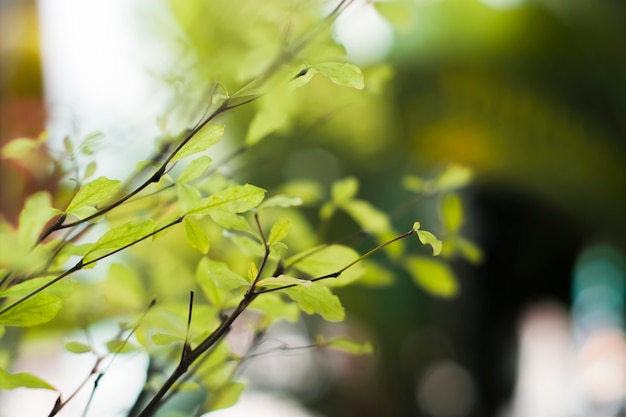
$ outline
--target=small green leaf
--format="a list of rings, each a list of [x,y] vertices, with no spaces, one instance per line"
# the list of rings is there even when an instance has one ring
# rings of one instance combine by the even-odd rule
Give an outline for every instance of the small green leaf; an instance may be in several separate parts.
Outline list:
[[[334,83],[339,85],[351,87],[357,89],[364,89],[364,79],[360,68],[352,64],[344,63],[329,62],[313,65],[312,68],[313,68],[329,79]]]
[[[311,287],[312,281],[308,280],[304,280],[289,276],[285,275],[280,275],[277,277],[271,277],[261,280],[257,283],[257,287],[275,288],[287,286],[292,285],[298,285],[307,287]]]
[[[189,140],[170,161],[174,162],[194,154],[205,151],[219,142],[224,133],[224,127],[213,123],[208,123]]]
[[[465,186],[470,183],[473,177],[472,171],[467,167],[455,164],[450,164],[439,176],[436,180],[434,186],[438,191],[444,191],[459,188]]]
[[[327,340],[320,340],[318,343],[322,346],[329,348],[339,350],[351,354],[355,355],[359,355],[372,354],[374,350],[371,342],[360,342],[343,337],[340,337]]]
[[[45,225],[56,215],[62,213],[62,211],[51,206],[51,198],[49,193],[41,191],[34,194],[28,197],[20,214],[19,219],[18,238],[21,245],[25,248],[31,248],[37,241]]]
[[[286,301],[276,293],[264,293],[256,298],[250,306],[251,309],[260,311],[267,316],[267,325],[271,324],[273,321],[283,319],[292,322],[296,322],[300,315],[300,310],[296,304],[291,301]]]
[[[188,212],[189,215],[201,214],[209,214],[215,210],[220,210],[235,213],[241,213],[249,210],[259,205],[264,198],[265,190],[249,184],[244,185],[237,185],[231,186],[223,190],[217,192],[206,198],[196,207]]]
[[[269,198],[264,201],[259,207],[259,209],[264,209],[274,207],[279,207],[286,208],[291,207],[298,206],[302,205],[303,201],[300,197],[291,197],[283,195],[276,195]]]
[[[189,163],[185,168],[181,174],[178,179],[178,183],[187,183],[195,180],[202,176],[207,171],[210,166],[212,162],[211,158],[207,156],[200,156]]]
[[[430,232],[421,230],[417,230],[417,235],[421,243],[425,245],[430,245],[433,250],[433,256],[436,256],[440,254],[442,250],[442,242],[438,239]]]
[[[363,230],[373,234],[380,235],[389,231],[391,227],[389,217],[383,212],[374,207],[371,203],[363,200],[352,200],[343,205],[342,207],[355,221]]]
[[[22,302],[11,309],[0,315],[0,325],[9,326],[29,327],[47,322],[53,319],[58,313],[62,305],[62,300],[58,297],[54,295],[45,293],[40,293]]]
[[[443,196],[441,200],[441,215],[444,227],[447,232],[454,233],[462,226],[464,220],[462,203],[459,195],[455,193],[450,193]]]
[[[176,187],[178,201],[183,212],[185,212],[197,206],[202,200],[202,196],[200,191],[196,188],[192,186],[185,183],[178,183]]]
[[[83,181],[85,181],[92,177],[95,172],[97,167],[97,163],[94,161],[92,161],[86,166],[85,171],[83,178]]]
[[[101,237],[86,254],[83,259],[83,264],[107,255],[114,252],[147,236],[154,231],[154,220],[149,219],[145,221],[137,223],[129,223],[121,225],[110,230]]]
[[[438,260],[426,257],[411,256],[406,259],[405,265],[411,276],[416,284],[433,295],[446,298],[450,298],[456,295],[458,291],[458,285],[453,271],[444,263]]]
[[[314,250],[309,254],[303,257],[296,255],[287,262],[291,263],[293,259],[298,261],[292,264],[295,269],[304,273],[313,278],[335,273],[353,261],[359,258],[359,254],[354,249],[341,245],[333,244],[318,250]],[[339,277],[322,281],[325,286],[345,286],[360,278],[365,270],[357,264],[352,267],[344,271]]]
[[[333,182],[331,192],[332,200],[336,205],[341,206],[354,198],[358,192],[359,184],[357,179],[353,177],[349,177],[344,179]]]
[[[70,341],[65,344],[65,349],[70,352],[74,353],[79,354],[90,352],[92,351],[91,347],[88,345],[81,342],[74,341]]]
[[[236,404],[245,388],[245,384],[240,382],[230,382],[224,386],[213,392],[210,400],[210,404],[209,408],[212,411],[229,407]]]
[[[66,214],[75,214],[84,207],[93,207],[107,200],[116,194],[120,187],[120,181],[116,180],[111,180],[103,176],[102,176],[82,186],[70,203],[66,210]]]
[[[328,287],[313,282],[311,286],[307,287],[303,286],[295,286],[283,290],[298,306],[303,311],[308,314],[318,314],[328,321],[343,321],[345,318],[345,312],[338,297],[333,294]]]
[[[454,235],[445,239],[443,243],[443,247],[442,256],[449,258],[458,253],[459,254],[468,261],[474,264],[480,263],[483,258],[483,254],[480,248],[472,242],[458,235]]]
[[[139,350],[139,347],[125,340],[111,340],[106,343],[107,350],[111,353],[120,354],[128,353]]]
[[[12,374],[1,368],[0,369],[0,390],[10,390],[21,387],[30,388],[38,388],[42,389],[57,390],[55,388],[40,378],[30,373],[23,372],[21,373]]]
[[[179,336],[157,332],[152,335],[152,340],[155,345],[163,346],[166,345],[171,345],[175,343],[181,343],[185,340]]]
[[[50,276],[48,277],[43,277],[30,279],[13,286],[3,291],[0,291],[0,297],[22,297],[38,289],[52,280],[56,276]]]
[[[288,218],[284,218],[277,221],[271,228],[268,240],[268,245],[272,246],[271,245],[275,243],[284,239],[289,233],[291,229],[291,220]]]
[[[278,130],[287,124],[288,120],[287,114],[282,112],[270,111],[260,111],[255,116],[249,126],[245,141],[246,146],[251,146],[259,142],[268,135]]]
[[[186,235],[187,240],[190,246],[200,251],[201,253],[206,254],[209,252],[210,243],[208,238],[205,233],[195,220],[185,217],[183,221],[184,223]]]
[[[210,211],[210,216],[213,221],[220,226],[226,229],[236,230],[241,231],[253,233],[248,221],[240,215],[230,212],[218,209]]]
[[[195,278],[203,292],[205,296],[213,306],[221,307],[223,301],[222,292],[218,287],[216,278],[209,270],[209,258],[202,258],[198,264],[196,271]]]

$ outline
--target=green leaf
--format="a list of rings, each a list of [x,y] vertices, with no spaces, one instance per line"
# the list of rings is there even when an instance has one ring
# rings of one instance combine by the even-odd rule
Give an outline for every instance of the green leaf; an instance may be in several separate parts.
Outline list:
[[[315,250],[303,257],[297,255],[287,261],[289,265],[293,259],[301,259],[292,264],[295,269],[306,274],[312,278],[323,276],[337,272],[353,261],[359,258],[359,254],[354,249],[341,245],[333,244],[319,250]],[[360,278],[364,271],[362,266],[357,264],[346,270],[338,278],[330,278],[321,282],[327,286],[344,286],[349,284]]]
[[[121,183],[117,180],[112,180],[102,176],[82,186],[69,204],[66,210],[66,214],[72,214],[76,215],[82,209],[86,207],[93,207],[107,200],[116,194],[120,188]]]
[[[268,240],[268,245],[272,246],[271,245],[275,243],[284,239],[289,233],[291,229],[291,220],[288,218],[284,218],[277,221],[271,228]]]
[[[364,79],[360,68],[352,64],[344,63],[329,62],[313,65],[312,68],[313,68],[329,79],[334,83],[339,85],[351,87],[357,89],[364,89]]]
[[[200,156],[189,163],[185,168],[181,174],[178,179],[178,183],[187,183],[195,180],[201,177],[207,171],[210,166],[212,162],[211,158],[207,156]]]
[[[425,245],[430,245],[433,250],[433,256],[436,256],[440,254],[442,250],[442,242],[438,239],[430,232],[421,230],[417,230],[417,235],[421,243]]]
[[[360,342],[350,339],[343,337],[340,337],[327,340],[321,340],[317,343],[324,347],[342,351],[350,354],[357,355],[372,354],[374,350],[371,342]]]
[[[219,288],[225,291],[230,291],[242,287],[246,287],[250,285],[249,281],[242,276],[232,271],[225,263],[209,259],[208,258],[206,265],[209,274],[214,278],[216,283]]]
[[[106,343],[107,350],[111,353],[120,354],[128,353],[136,351],[140,348],[139,347],[125,340],[111,340]]]
[[[265,200],[259,207],[259,209],[264,209],[274,207],[279,207],[286,208],[291,207],[298,206],[302,205],[303,201],[300,197],[291,197],[283,195],[275,195]]]
[[[202,196],[200,191],[196,188],[190,185],[183,183],[178,183],[176,187],[178,201],[183,212],[185,212],[197,206],[202,200]]]
[[[88,345],[81,342],[74,341],[70,341],[65,344],[65,349],[70,352],[74,353],[79,354],[90,352],[92,351],[91,347]]]
[[[308,280],[304,280],[297,278],[285,275],[280,275],[277,277],[270,277],[259,281],[256,286],[259,287],[274,288],[283,287],[291,285],[298,285],[307,287],[311,287],[312,281]]]
[[[0,291],[0,297],[22,297],[36,290],[45,285],[55,278],[55,276],[51,276],[47,277],[43,277],[30,279],[13,286],[3,291]]]
[[[217,192],[206,198],[196,207],[188,212],[189,215],[204,214],[209,214],[215,210],[220,210],[235,213],[241,213],[249,210],[259,205],[264,198],[265,190],[249,184],[244,185],[237,185],[231,186],[223,190]]]
[[[62,213],[62,211],[51,206],[51,198],[49,193],[41,191],[34,194],[28,197],[20,214],[19,219],[18,237],[20,244],[25,248],[30,249],[37,241],[45,225],[56,215]]]
[[[345,318],[345,312],[343,307],[340,302],[339,298],[333,294],[328,287],[313,282],[311,286],[307,287],[303,286],[296,286],[283,290],[298,306],[303,311],[308,314],[318,314],[328,321],[343,321]]]
[[[224,133],[224,127],[213,123],[208,123],[189,140],[170,161],[174,162],[194,154],[205,151],[219,142]]]
[[[198,250],[204,254],[208,254],[210,245],[207,235],[197,223],[196,221],[190,218],[185,217],[183,221],[184,223],[186,235],[187,240],[190,246]]]
[[[265,293],[255,298],[250,307],[250,308],[261,312],[267,316],[267,326],[277,320],[283,319],[292,322],[296,322],[300,315],[300,310],[296,304],[290,301],[286,301],[278,293]]]
[[[433,295],[445,298],[450,298],[456,295],[458,291],[458,285],[454,274],[447,264],[435,259],[424,257],[413,256],[406,259],[405,265],[411,276],[416,284]]]
[[[354,177],[349,177],[344,179],[336,181],[332,185],[331,191],[332,201],[339,206],[341,206],[351,200],[355,197],[358,191],[359,185],[358,180]]]
[[[40,293],[28,299],[27,299],[11,309],[0,315],[0,325],[9,326],[15,326],[28,327],[33,326],[47,322],[53,319],[58,313],[62,305],[62,300],[58,297],[54,295],[45,293]]]
[[[171,345],[175,343],[181,343],[185,341],[180,336],[157,332],[152,335],[152,340],[154,344],[162,346],[167,345]]]
[[[434,186],[438,191],[444,191],[459,188],[468,185],[471,181],[473,177],[472,171],[467,167],[455,164],[450,164],[439,176],[436,180]]]
[[[212,392],[209,409],[213,411],[216,410],[226,408],[236,404],[245,388],[245,384],[241,382],[230,382],[216,391]]]
[[[30,373],[23,372],[21,373],[12,374],[1,368],[0,369],[0,390],[10,390],[21,387],[30,388],[38,388],[42,389],[57,390],[55,388],[40,378]]]
[[[363,230],[373,234],[380,235],[389,231],[391,227],[389,217],[383,212],[379,210],[366,201],[362,200],[352,200],[343,205],[342,207],[355,221]]]
[[[18,160],[30,157],[35,152],[42,146],[42,141],[31,138],[18,138],[9,141],[0,148],[0,157],[3,159],[13,159]]]
[[[248,221],[240,215],[230,212],[216,209],[210,212],[210,216],[213,221],[220,226],[226,229],[236,230],[241,231],[253,233]]]
[[[129,223],[121,225],[110,230],[101,237],[86,254],[83,259],[83,264],[87,263],[114,252],[143,238],[153,232],[155,221],[150,219],[145,221],[137,223]]]
[[[449,258],[458,253],[469,262],[476,264],[481,262],[483,258],[483,254],[480,248],[472,242],[458,235],[454,235],[444,240],[443,245],[442,256]]]
[[[251,146],[259,142],[268,135],[278,130],[287,124],[288,120],[287,114],[282,112],[270,111],[260,111],[255,116],[249,126],[245,141],[246,146]]]
[[[441,215],[444,227],[447,232],[454,233],[460,228],[464,220],[462,203],[458,194],[454,193],[450,193],[443,196],[441,200]]]

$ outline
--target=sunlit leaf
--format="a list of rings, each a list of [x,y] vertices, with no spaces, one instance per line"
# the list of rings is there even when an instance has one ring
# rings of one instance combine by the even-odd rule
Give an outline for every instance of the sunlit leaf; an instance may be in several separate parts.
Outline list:
[[[106,343],[107,350],[112,353],[118,353],[120,354],[133,352],[138,350],[139,347],[125,340],[111,340]]]
[[[176,343],[180,343],[185,342],[183,338],[179,336],[158,332],[157,332],[152,335],[152,340],[155,345],[161,345],[159,346],[170,345]]]
[[[483,254],[480,248],[472,242],[458,235],[454,235],[444,240],[442,255],[446,257],[451,257],[454,255],[458,254],[470,262],[476,264],[481,262],[483,258]]]
[[[249,184],[244,185],[237,185],[231,186],[223,190],[217,192],[206,198],[196,207],[187,213],[191,215],[198,214],[208,214],[214,210],[220,210],[235,213],[241,213],[249,210],[259,205],[264,198],[265,190]]]
[[[4,291],[0,291],[0,297],[21,297],[31,293],[49,282],[55,278],[55,276],[51,276],[47,277],[43,277],[30,279],[10,287]]]
[[[323,276],[337,272],[351,262],[357,259],[359,255],[354,249],[344,246],[334,244],[312,252],[299,260],[293,264],[293,268],[308,275],[312,278]],[[321,282],[325,285],[330,286],[345,286],[360,278],[364,271],[361,265],[357,264],[342,273],[338,278],[330,278]],[[287,261],[290,263],[300,255],[295,255],[297,256]]]
[[[272,277],[261,280],[257,283],[257,287],[275,288],[288,286],[291,285],[298,285],[308,287],[310,287],[312,283],[310,280],[304,280],[289,276],[285,275],[281,275],[277,277]]]
[[[62,306],[62,300],[58,297],[54,295],[45,293],[40,293],[27,299],[4,313],[0,315],[0,325],[9,326],[17,326],[26,327],[33,326],[47,322],[53,319],[58,313]]]
[[[345,317],[345,312],[338,297],[333,294],[328,287],[313,282],[311,286],[296,286],[283,290],[298,306],[301,310],[308,314],[318,314],[328,321],[342,321]]]
[[[447,298],[455,296],[458,291],[458,285],[453,271],[443,262],[436,259],[425,257],[411,256],[406,259],[405,265],[411,276],[416,284],[428,292],[436,296]]]
[[[230,382],[216,391],[213,391],[210,401],[210,410],[216,410],[226,408],[236,404],[245,388],[245,384],[241,382]]]
[[[303,201],[300,197],[291,197],[283,195],[275,195],[265,200],[259,207],[259,209],[264,209],[274,207],[280,207],[284,208],[302,205]]]
[[[358,89],[364,89],[364,79],[360,68],[352,64],[344,63],[329,62],[313,65],[312,67],[326,77],[336,84],[350,87]]]
[[[102,176],[82,186],[69,204],[66,210],[66,213],[76,215],[79,211],[85,207],[92,207],[96,206],[100,203],[104,202],[114,196],[120,188],[121,183],[117,180],[112,180]]]
[[[268,323],[269,325],[275,320],[283,319],[292,322],[297,321],[300,315],[300,310],[297,305],[291,301],[286,301],[277,293],[264,293],[256,298],[250,306],[251,309],[260,311],[269,318]]]
[[[442,250],[442,242],[438,239],[430,232],[422,230],[417,230],[417,235],[421,243],[425,245],[430,245],[433,250],[433,255],[436,256],[440,254]]]
[[[286,125],[288,118],[286,113],[262,111],[257,113],[250,124],[246,137],[245,142],[246,145],[251,146],[257,143],[271,133],[276,131]]]
[[[434,185],[437,190],[442,191],[454,189],[468,185],[471,181],[473,177],[472,171],[467,167],[455,164],[450,164],[439,176],[436,180]]]
[[[390,224],[389,217],[383,212],[374,207],[371,203],[363,200],[352,200],[343,205],[342,207],[355,221],[363,230],[379,235],[390,230]]]
[[[0,368],[0,390],[10,390],[21,387],[30,388],[36,388],[53,390],[57,390],[42,379],[30,373],[23,372],[12,374],[8,372],[4,369]]]
[[[137,223],[127,223],[114,228],[105,233],[93,246],[83,259],[83,263],[87,263],[127,246],[150,234],[154,231],[155,221],[150,219],[145,221]]]
[[[224,134],[224,127],[213,123],[208,123],[189,140],[172,159],[171,162],[174,162],[194,154],[205,151],[217,144]]]
[[[441,200],[441,214],[445,230],[452,233],[456,232],[461,226],[464,220],[462,203],[459,195],[455,193],[444,194]]]
[[[268,240],[268,245],[272,246],[271,245],[275,243],[284,239],[289,233],[291,229],[291,220],[288,218],[284,218],[277,221],[271,228]]]
[[[339,206],[349,201],[355,197],[358,191],[359,184],[357,179],[354,177],[349,177],[344,179],[336,181],[332,185],[331,191],[332,201]]]
[[[190,185],[184,183],[180,183],[176,185],[178,201],[183,212],[185,212],[197,206],[202,200],[202,196],[200,191],[196,188]]]
[[[201,253],[206,254],[209,252],[210,243],[208,238],[206,234],[198,224],[196,221],[186,216],[183,221],[184,222],[185,230],[187,241],[190,245],[192,247],[200,251]]]
[[[79,354],[90,352],[92,351],[91,347],[88,345],[81,342],[74,341],[70,341],[65,344],[65,349],[70,352],[74,353]]]
[[[210,216],[213,221],[220,226],[226,229],[236,230],[241,231],[253,233],[250,225],[246,219],[240,215],[228,211],[215,209],[210,212]]]
[[[207,171],[210,166],[212,162],[211,158],[207,156],[200,156],[189,163],[185,168],[179,177],[178,180],[179,183],[187,183],[197,179],[203,175]]]
[[[357,355],[372,354],[374,350],[373,346],[371,342],[361,342],[353,340],[348,338],[342,337],[339,337],[326,340],[319,340],[318,343],[322,346],[333,349],[339,350],[350,354]]]
[[[29,249],[36,243],[45,225],[56,215],[62,213],[62,211],[52,207],[50,193],[41,191],[34,194],[28,197],[20,214],[19,219],[18,237],[20,244]]]

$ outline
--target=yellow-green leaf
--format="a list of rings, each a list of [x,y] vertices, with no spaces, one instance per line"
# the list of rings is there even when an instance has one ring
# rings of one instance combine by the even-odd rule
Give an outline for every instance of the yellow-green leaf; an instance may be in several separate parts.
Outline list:
[[[442,242],[438,239],[430,232],[422,230],[417,230],[417,235],[421,243],[425,245],[430,245],[433,250],[433,255],[436,256],[440,254],[442,250]]]
[[[315,250],[303,257],[296,255],[293,259],[300,259],[292,265],[297,270],[306,274],[312,278],[323,276],[334,273],[338,271],[360,256],[354,249],[341,245],[333,244],[319,250]],[[361,265],[357,264],[346,270],[338,278],[330,278],[321,282],[327,286],[345,286],[361,277],[364,271]],[[292,259],[287,262],[291,263]]]
[[[240,396],[245,388],[245,384],[241,382],[230,382],[226,384],[226,385],[211,393],[210,403],[209,407],[211,411],[229,407],[233,405],[238,401]]]
[[[352,200],[343,205],[342,207],[355,221],[362,229],[373,234],[380,235],[390,230],[390,224],[389,217],[383,212],[374,207],[371,203],[363,200]]]
[[[296,286],[283,290],[298,306],[303,311],[308,314],[318,314],[328,321],[343,321],[345,318],[345,312],[338,297],[333,294],[328,287],[313,282],[311,286]]]
[[[249,184],[244,185],[234,185],[215,193],[201,201],[199,205],[187,213],[191,215],[201,214],[208,214],[215,210],[220,210],[235,213],[241,213],[249,210],[259,205],[264,198],[265,190]]]
[[[355,355],[372,354],[374,350],[371,342],[360,342],[350,339],[343,337],[339,337],[326,340],[321,340],[317,343],[324,347],[338,350]]]
[[[215,209],[210,212],[210,216],[213,221],[220,226],[226,229],[236,230],[248,232],[252,233],[252,230],[248,222],[245,218],[240,215],[227,211]]]
[[[285,275],[280,275],[277,277],[271,277],[261,280],[257,283],[257,287],[275,288],[288,286],[291,285],[298,285],[307,287],[311,287],[312,281],[308,280],[304,280],[289,276]]]
[[[198,250],[204,254],[208,254],[210,245],[207,235],[197,223],[196,221],[190,218],[185,217],[183,221],[184,223],[186,235],[187,240],[190,246]]]
[[[249,126],[245,141],[246,146],[251,146],[257,143],[270,134],[278,130],[287,124],[288,118],[286,114],[282,112],[270,111],[260,111],[255,116]]]
[[[277,221],[271,228],[268,240],[268,245],[272,246],[271,245],[275,243],[284,239],[289,233],[291,229],[291,220],[288,218],[284,218]]]
[[[349,177],[344,179],[334,182],[331,189],[332,201],[339,206],[341,206],[355,197],[358,191],[359,186],[358,181],[355,177]]]
[[[25,248],[30,249],[37,241],[45,225],[56,215],[62,213],[62,211],[51,206],[51,198],[49,193],[41,191],[34,194],[28,197],[20,214],[19,219],[18,238],[21,245]]]
[[[57,390],[53,386],[33,374],[24,372],[12,374],[1,368],[0,369],[0,390],[10,390],[21,387],[30,388],[38,388],[42,389]]]
[[[207,171],[210,166],[212,162],[211,158],[207,156],[200,156],[189,163],[185,168],[178,179],[178,183],[185,183],[190,182],[197,179],[203,175]]]
[[[205,151],[219,142],[224,133],[224,127],[213,123],[208,123],[189,140],[170,161],[174,162],[194,154]]]
[[[70,352],[74,353],[79,354],[90,352],[92,351],[91,347],[88,345],[81,342],[74,341],[70,341],[65,344],[65,349]]]
[[[280,207],[284,208],[302,205],[303,201],[300,197],[291,197],[283,195],[275,195],[265,200],[259,207],[260,209],[264,209],[272,207]]]
[[[33,326],[47,322],[53,319],[58,313],[62,305],[62,300],[58,297],[54,295],[45,293],[40,293],[28,299],[27,299],[11,309],[0,315],[0,325],[9,326],[17,326],[26,327]]]
[[[154,220],[149,219],[145,221],[137,223],[129,223],[121,225],[110,230],[101,237],[86,254],[83,259],[83,263],[87,263],[114,252],[135,242],[148,235],[154,231]]]
[[[178,201],[183,212],[185,212],[197,206],[201,202],[202,198],[201,192],[196,188],[192,186],[185,183],[178,183],[176,187]]]
[[[313,68],[329,79],[334,83],[339,85],[351,87],[357,89],[364,89],[364,79],[361,70],[356,65],[345,63],[329,62],[313,65],[312,68]]]
[[[107,200],[116,194],[120,187],[120,181],[116,180],[112,180],[105,177],[100,177],[82,186],[70,203],[66,209],[66,213],[76,215],[83,207],[93,207]]]
[[[441,200],[441,214],[444,227],[447,232],[454,233],[462,226],[464,220],[462,203],[458,194],[454,193],[444,194]]]
[[[431,258],[425,257],[411,256],[406,259],[405,265],[415,283],[422,288],[433,295],[446,298],[450,298],[456,295],[458,291],[458,286],[457,281],[453,272],[448,265],[441,261]]]

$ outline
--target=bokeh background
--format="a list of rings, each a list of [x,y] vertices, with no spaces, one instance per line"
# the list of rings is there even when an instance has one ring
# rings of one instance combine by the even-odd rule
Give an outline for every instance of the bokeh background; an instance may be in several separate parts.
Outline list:
[[[394,216],[394,225],[401,229],[417,218],[435,226],[436,195],[406,208],[412,194],[401,187],[404,175],[435,176],[451,163],[467,165],[475,174],[472,184],[460,190],[467,217],[463,232],[483,249],[483,261],[475,266],[461,260],[452,263],[461,291],[454,299],[439,299],[425,293],[400,271],[386,288],[350,287],[339,292],[349,313],[346,325],[326,330],[373,340],[377,348],[374,357],[349,357],[318,351],[270,355],[249,366],[246,376],[255,388],[239,405],[245,416],[246,406],[280,415],[472,417],[485,416],[521,417],[622,416],[626,414],[626,269],[624,257],[626,244],[626,3],[618,0],[406,0],[381,8],[394,26],[383,21],[370,3],[359,3],[337,23],[337,35],[371,82],[365,94],[338,92],[333,107],[309,111],[288,134],[277,134],[239,161],[235,172],[257,185],[271,187],[293,178],[313,178],[325,184],[352,174],[360,179],[360,195]],[[157,36],[154,28],[185,25],[184,15],[173,18],[164,4],[108,2],[3,1],[2,6],[1,138],[4,142],[20,136],[34,137],[48,127],[52,145],[66,134],[86,135],[97,130],[106,133],[99,149],[103,173],[120,176],[120,157],[133,158],[146,144],[128,138],[157,136],[159,132],[155,121],[166,100],[158,86],[163,74],[151,72],[170,56],[154,45],[173,41]],[[25,195],[54,186],[56,169],[47,152],[39,150],[28,167],[2,163],[0,207],[5,218],[14,219]],[[314,321],[305,325],[276,329],[277,338],[299,344],[322,323]],[[334,220],[329,239],[353,232],[355,225],[340,217]],[[320,83],[307,100],[312,110],[327,91]],[[290,400],[277,412],[275,392]],[[245,111],[229,120],[232,124],[246,121]],[[233,408],[214,415],[240,415]]]

